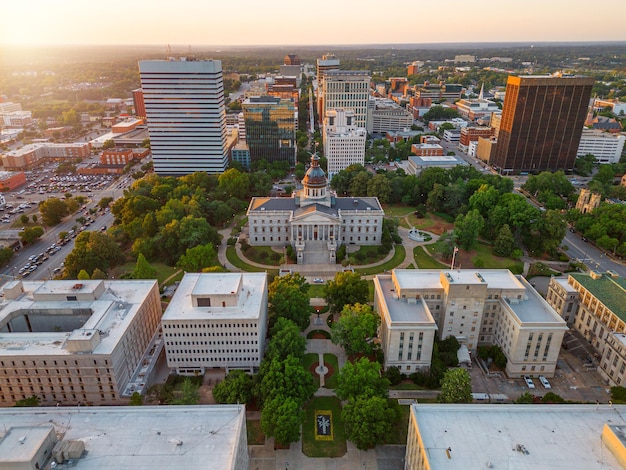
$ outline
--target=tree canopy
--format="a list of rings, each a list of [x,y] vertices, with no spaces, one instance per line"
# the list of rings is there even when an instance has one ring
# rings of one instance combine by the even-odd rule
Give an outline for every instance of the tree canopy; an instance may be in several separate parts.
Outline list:
[[[466,369],[460,368],[454,368],[446,371],[441,382],[441,392],[439,396],[439,401],[443,403],[472,403],[471,379]]]
[[[343,309],[345,305],[352,304],[366,304],[369,297],[369,290],[367,282],[357,273],[346,271],[336,273],[334,279],[328,282],[325,287],[325,298],[331,312],[339,312]]]
[[[250,402],[253,397],[253,381],[252,377],[243,371],[239,370],[231,370],[222,381],[216,384],[213,389],[213,396],[217,403],[230,404],[234,404],[241,403],[245,404]]]
[[[290,356],[300,359],[304,357],[306,346],[306,338],[302,335],[298,326],[291,320],[284,317],[279,317],[271,331],[270,340],[266,352],[266,357],[269,361],[276,359],[283,360]]]
[[[82,269],[91,274],[96,269],[106,272],[108,269],[124,262],[124,256],[118,244],[108,235],[100,232],[90,231],[84,231],[78,235],[75,241],[74,249],[69,253],[65,261],[64,278],[73,280]]]
[[[377,362],[372,362],[364,356],[353,363],[348,361],[340,371],[337,378],[337,386],[336,393],[339,398],[343,400],[353,400],[360,396],[377,396],[382,398],[386,398],[388,392],[389,384],[388,380],[380,375],[381,365]]]
[[[306,279],[298,273],[282,276],[277,276],[268,287],[268,295],[270,322],[272,325],[280,318],[286,318],[293,321],[302,331],[309,325],[310,319],[310,301],[307,293],[310,286],[306,283]]]
[[[346,437],[356,445],[358,449],[366,450],[386,442],[398,418],[399,414],[397,407],[391,406],[387,399],[377,396],[359,396],[354,400],[345,405],[342,411],[341,416],[344,423],[346,433]]]
[[[333,343],[341,345],[345,350],[348,355],[361,354],[369,355],[374,351],[375,347],[373,340],[376,334],[380,319],[379,315],[375,313],[369,305],[365,304],[356,304],[352,305],[345,305],[341,312],[338,320],[332,323],[331,328],[331,339]]]

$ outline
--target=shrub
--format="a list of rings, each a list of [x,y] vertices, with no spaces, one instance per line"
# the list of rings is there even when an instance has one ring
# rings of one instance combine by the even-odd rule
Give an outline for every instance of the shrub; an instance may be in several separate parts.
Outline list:
[[[393,366],[385,370],[384,375],[389,381],[391,385],[398,385],[402,380],[402,375],[398,367]]]
[[[621,386],[613,386],[615,387],[611,387],[611,396],[612,400],[617,401],[626,402],[626,388],[625,388]]]
[[[280,254],[276,252],[272,252],[270,256],[270,259],[273,261],[277,261],[281,259],[281,255]]]
[[[559,395],[552,392],[547,392],[542,398],[542,402],[545,403],[564,403],[564,399]]]
[[[472,261],[474,265],[474,267],[479,268],[484,268],[485,266],[485,262],[483,258],[479,257],[475,257]]]
[[[231,238],[228,238],[227,243],[228,246],[233,246],[235,245],[237,240],[233,237],[229,237]]]
[[[528,392],[524,392],[515,402],[515,403],[520,404],[532,404],[534,400],[534,396],[530,393]]]

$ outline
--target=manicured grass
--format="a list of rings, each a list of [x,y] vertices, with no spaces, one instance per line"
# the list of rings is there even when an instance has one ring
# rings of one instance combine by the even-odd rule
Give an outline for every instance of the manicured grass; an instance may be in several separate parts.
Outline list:
[[[373,303],[374,301],[374,289],[375,291],[374,285],[374,281],[372,280],[368,280],[368,301],[369,303]]]
[[[334,397],[315,397],[309,402],[305,408],[305,420],[303,425],[302,440],[302,452],[309,457],[325,457],[329,458],[338,457],[345,455],[347,448],[345,436],[345,432],[341,418],[341,404],[338,398]],[[332,411],[333,440],[315,440],[316,426],[315,410],[327,410]]]
[[[416,383],[410,382],[401,382],[401,383],[397,385],[393,385],[389,387],[392,390],[424,390],[425,388],[415,384]]]
[[[274,251],[271,247],[267,246],[253,246],[255,247],[250,247],[243,253],[249,260],[257,263],[262,264],[273,266],[280,266],[280,258],[283,256],[278,253]]]
[[[417,265],[419,269],[445,269],[447,266],[434,259],[430,254],[426,252],[422,246],[414,247],[414,258]]]
[[[410,405],[397,405],[397,400],[390,399],[390,402],[394,402],[398,407],[400,417],[392,429],[392,431],[386,440],[386,444],[405,445],[407,441],[408,425],[410,414]]]
[[[310,298],[323,298],[325,294],[324,293],[325,284],[310,284],[309,291],[308,289],[308,294]]]
[[[326,353],[324,355],[324,361],[330,365],[333,369],[333,375],[325,377],[325,388],[331,389],[335,389],[337,386],[337,376],[339,372],[338,359],[334,354]]]
[[[247,263],[238,257],[236,250],[234,246],[229,246],[226,250],[226,254],[228,261],[236,267],[244,271],[249,272],[266,272],[271,275],[278,275],[278,269],[266,269],[254,266]]]
[[[247,441],[248,445],[263,445],[265,442],[265,436],[261,428],[260,420],[246,420],[247,436]]]
[[[379,262],[383,260],[389,253],[380,253],[378,250],[379,246],[361,246],[356,252],[348,254],[350,258],[354,258],[355,262],[355,265],[360,265],[371,264]]]
[[[304,368],[308,371],[314,364],[317,365],[319,364],[319,355],[316,353],[309,353],[304,356],[301,362]],[[312,373],[315,381],[316,387],[319,388],[320,386],[320,379],[318,374]]]
[[[391,205],[387,206],[383,207],[386,217],[402,217],[406,215],[411,214],[415,211],[415,208],[407,206],[401,205]]]
[[[523,270],[523,262],[509,258],[504,258],[493,255],[491,246],[484,243],[478,243],[475,248],[477,255],[471,259],[474,264],[477,258],[481,259],[484,263],[484,268],[491,269],[509,269],[516,274],[521,274]]]
[[[177,272],[180,268],[169,266],[163,263],[153,262],[149,264],[156,270],[158,282],[160,286],[164,281]],[[122,274],[134,271],[137,262],[129,262],[131,263],[126,263],[115,268],[110,274],[118,280]],[[167,282],[171,285],[176,280],[182,279],[183,273],[181,269],[180,274],[180,278],[174,278]]]
[[[403,245],[395,245],[395,251],[393,257],[388,261],[380,265],[374,267],[366,268],[360,268],[354,270],[362,275],[367,275],[378,274],[395,268],[404,261],[406,254],[405,249]]]
[[[330,334],[328,331],[324,330],[318,330],[320,329],[316,330],[311,330],[307,335],[307,339],[313,339],[313,337],[315,334],[319,334],[323,335],[326,339],[330,339]]]

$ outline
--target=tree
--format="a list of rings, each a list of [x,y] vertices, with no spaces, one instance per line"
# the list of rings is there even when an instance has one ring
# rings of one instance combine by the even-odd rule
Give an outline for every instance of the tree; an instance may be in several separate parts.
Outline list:
[[[6,263],[13,257],[14,253],[14,251],[10,248],[0,248],[0,264],[2,264]]]
[[[64,217],[68,215],[68,208],[65,202],[53,197],[41,202],[39,205],[40,212],[45,225],[50,226],[57,225]]]
[[[14,407],[36,407],[40,406],[40,398],[35,395],[30,396],[30,397],[19,400],[16,401]]]
[[[274,359],[270,361],[264,361],[261,368],[260,375],[260,383],[259,390],[261,398],[265,403],[276,397],[292,397],[301,406],[312,396],[316,389],[313,377],[310,372],[303,367],[299,359],[289,355],[285,360]]]
[[[372,341],[376,334],[380,319],[379,315],[375,313],[369,305],[365,304],[356,304],[352,305],[345,305],[341,312],[339,319],[331,325],[331,339],[334,344],[342,345],[348,355],[361,354],[370,355],[375,348],[373,341]]]
[[[199,386],[195,383],[187,376],[183,381],[179,390],[175,392],[175,398],[171,402],[172,405],[194,405],[198,404],[199,400]]]
[[[358,273],[346,271],[337,273],[334,279],[328,282],[325,287],[325,298],[331,312],[336,313],[341,311],[345,305],[352,304],[366,304],[369,297],[369,289],[367,281],[361,278]]]
[[[218,265],[217,254],[212,243],[209,243],[204,245],[199,245],[195,247],[187,249],[185,254],[180,257],[176,265],[186,272],[201,272],[203,268]]]
[[[276,322],[278,318],[286,318],[292,320],[302,331],[310,324],[310,302],[307,294],[309,287],[305,278],[298,273],[282,276],[277,276],[268,287],[268,292],[269,312],[272,324]]]
[[[228,197],[238,196],[240,197],[248,195],[250,190],[250,178],[247,173],[243,173],[233,168],[227,170],[218,177],[219,185],[219,189],[225,192]]]
[[[140,253],[137,260],[135,268],[133,272],[133,279],[157,279],[157,274],[156,269],[154,269],[146,259],[143,254]]]
[[[361,358],[353,363],[347,362],[339,372],[337,379],[337,384],[336,395],[342,400],[348,400],[353,401],[359,396],[377,396],[382,398],[386,398],[389,386],[389,380],[380,376],[381,365],[377,362],[372,362],[365,358]]]
[[[233,404],[244,403],[249,403],[253,397],[253,378],[242,370],[231,370],[226,377],[213,388],[213,396],[217,403]]]
[[[109,268],[124,262],[125,258],[119,246],[111,236],[100,232],[90,231],[84,231],[78,235],[75,241],[74,249],[69,253],[65,261],[65,271],[64,278],[74,279],[82,268],[87,272],[93,272],[96,268],[106,272]]]
[[[26,214],[22,214],[20,217],[20,222],[25,225],[26,224],[29,222],[29,218]]]
[[[261,426],[264,433],[268,436],[273,436],[278,443],[285,444],[298,441],[300,437],[301,426],[304,420],[304,413],[301,408],[301,406],[294,398],[277,396],[265,403],[261,415]]]
[[[460,368],[455,368],[447,370],[441,382],[441,393],[438,398],[441,403],[472,403],[471,379],[466,369]]]
[[[378,174],[368,181],[367,188],[367,197],[377,197],[381,203],[388,203],[391,195],[391,189],[390,180],[383,174]]]
[[[290,355],[297,358],[303,359],[306,347],[306,338],[301,333],[299,328],[292,320],[282,317],[277,319],[271,333],[271,338],[266,351],[266,356],[269,361],[276,359],[281,360],[285,359]]]
[[[459,117],[458,113],[455,109],[449,108],[445,108],[439,105],[431,107],[428,112],[425,113],[422,119],[425,123],[429,123],[432,120],[445,120],[457,117]]]
[[[77,279],[80,280],[89,280],[90,278],[90,277],[87,271],[83,269],[81,269],[77,276]]]
[[[114,140],[110,139],[104,142],[102,146],[102,149],[105,150],[116,147],[115,146]]]
[[[493,249],[494,253],[499,256],[508,257],[516,247],[515,239],[512,233],[508,224],[504,224],[500,229],[496,238]]]
[[[111,202],[113,202],[113,198],[111,197],[102,197],[98,203],[98,207],[103,210],[110,205]]]
[[[44,233],[43,228],[39,226],[33,227],[27,227],[23,229],[20,233],[20,238],[23,243],[32,243],[39,239]]]
[[[134,392],[131,396],[129,403],[130,406],[139,406],[143,405],[144,402],[143,397],[139,392]]]
[[[91,279],[99,279],[101,280],[108,279],[108,276],[101,270],[97,268],[92,272]]]
[[[399,415],[397,408],[391,406],[386,398],[375,396],[360,396],[343,407],[341,415],[342,420],[345,426],[346,437],[356,445],[358,449],[365,450],[385,442],[397,420]]]
[[[482,229],[485,223],[483,218],[480,214],[478,210],[472,210],[463,215],[458,215],[455,221],[455,227],[454,231],[459,245],[464,249],[468,251],[472,249],[477,244],[478,236]]]

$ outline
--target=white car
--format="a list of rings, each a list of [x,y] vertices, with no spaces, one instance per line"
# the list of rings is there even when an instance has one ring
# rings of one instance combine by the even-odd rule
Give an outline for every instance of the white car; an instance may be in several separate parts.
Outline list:
[[[535,389],[535,387],[534,383],[530,377],[528,376],[524,376],[524,379],[529,389]]]
[[[542,385],[545,389],[551,389],[551,386],[548,380],[542,375],[541,376],[540,374],[539,379]]]

